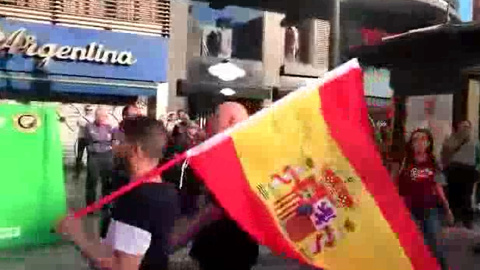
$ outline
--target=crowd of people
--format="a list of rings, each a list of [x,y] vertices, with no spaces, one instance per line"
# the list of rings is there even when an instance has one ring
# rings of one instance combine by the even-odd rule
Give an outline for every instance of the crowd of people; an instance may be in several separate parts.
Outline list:
[[[125,172],[125,165],[122,158],[114,155],[114,148],[124,140],[123,129],[124,121],[142,115],[142,111],[134,105],[126,106],[122,112],[123,121],[116,127],[112,126],[108,120],[108,110],[101,106],[95,110],[92,105],[86,105],[85,114],[78,122],[78,132],[76,166],[76,174],[78,179],[82,170],[82,162],[85,149],[87,153],[86,202],[87,206],[97,199],[96,188],[99,182],[101,183],[103,196],[125,184],[129,179]],[[195,121],[192,121],[184,110],[179,110],[175,113],[169,113],[162,122],[167,130],[167,142],[164,153],[164,159],[168,160],[177,154],[181,153],[205,140],[206,134]],[[190,169],[178,166],[166,173],[166,179],[175,184],[179,189],[182,184],[182,197],[184,204],[183,211],[191,211],[196,208],[197,198],[200,193],[200,187]]]
[[[143,270],[156,269],[167,269],[169,253],[177,247],[181,247],[191,243],[190,256],[197,260],[203,270],[218,270],[222,269],[245,270],[250,269],[256,262],[259,252],[259,245],[231,219],[216,201],[215,197],[204,188],[192,169],[185,162],[175,166],[147,184],[141,185],[102,209],[100,227],[100,239],[93,239],[87,236],[80,220],[69,216],[62,220],[57,227],[57,231],[75,243],[94,266],[101,269]],[[190,120],[187,114],[180,110],[175,115],[171,114],[162,122],[142,115],[140,110],[133,105],[126,106],[122,113],[123,121],[114,129],[107,122],[107,111],[101,107],[97,108],[94,114],[88,106],[92,121],[84,121],[81,131],[82,146],[87,150],[86,204],[91,204],[97,199],[96,188],[100,181],[102,188],[102,196],[106,195],[155,168],[155,167],[203,141],[208,137],[248,118],[247,110],[241,104],[228,102],[219,106],[208,122],[211,128],[208,132],[200,128],[198,124]],[[173,233],[174,222],[181,216],[188,218],[188,225],[184,232]],[[202,194],[208,197],[207,204],[200,208],[198,202]]]
[[[68,235],[98,266],[116,269],[167,269],[169,247],[183,246],[193,239],[190,255],[197,260],[203,270],[227,269],[250,270],[258,258],[258,244],[229,217],[215,199],[203,186],[186,161],[175,166],[147,185],[143,185],[102,209],[101,236],[102,241],[87,240],[80,225],[75,219],[67,218],[60,223],[59,231]],[[86,189],[86,203],[91,205],[97,198],[95,193],[97,182],[101,182],[103,196],[144,174],[158,165],[195,146],[214,134],[248,118],[248,111],[238,103],[227,102],[219,106],[207,123],[208,130],[203,129],[182,110],[174,114],[170,113],[162,122],[141,115],[141,111],[133,105],[125,107],[122,114],[123,120],[117,128],[110,127],[106,120],[107,112],[100,107],[95,111],[94,120],[83,127],[79,147],[86,147],[88,155]],[[436,157],[434,137],[429,129],[419,128],[411,133],[405,149],[405,156],[395,182],[401,196],[423,235],[425,242],[444,270],[448,269],[444,252],[439,242],[442,226],[446,224],[473,229],[474,215],[472,197],[480,166],[480,153],[477,142],[472,139],[472,124],[468,121],[460,121],[441,147],[441,160]],[[189,219],[189,225],[185,232],[171,236],[175,220],[179,214]],[[199,208],[199,198],[205,194],[209,199],[206,206]],[[101,252],[101,247],[108,247],[113,253],[108,256]]]

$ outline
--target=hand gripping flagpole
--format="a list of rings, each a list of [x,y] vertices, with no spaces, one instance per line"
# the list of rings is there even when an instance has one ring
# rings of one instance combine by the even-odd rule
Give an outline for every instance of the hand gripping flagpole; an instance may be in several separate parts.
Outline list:
[[[101,209],[105,205],[110,203],[114,200],[123,195],[142,184],[147,183],[153,178],[162,174],[164,171],[169,169],[187,158],[187,153],[185,152],[181,154],[174,157],[174,158],[158,167],[152,170],[141,177],[135,180],[104,197],[90,205],[74,213],[74,218],[81,218],[88,214],[96,211]]]

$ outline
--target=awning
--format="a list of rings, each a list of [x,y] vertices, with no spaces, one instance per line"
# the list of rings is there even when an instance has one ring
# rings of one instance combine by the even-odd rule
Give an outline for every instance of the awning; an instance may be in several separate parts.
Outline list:
[[[472,23],[465,23],[461,24],[451,24],[439,25],[412,31],[385,39],[383,43],[375,46],[363,46],[351,49],[350,54],[350,58],[358,58],[362,64],[371,66],[393,68],[440,66],[449,66],[448,69],[457,68],[464,68],[477,64],[480,54],[480,24]]]
[[[153,82],[122,80],[118,80],[71,76],[57,75],[50,75],[39,73],[32,73],[14,72],[0,71],[0,90],[18,92],[27,91],[33,93],[44,94],[50,92],[73,93],[78,93],[100,95],[135,96],[156,96],[157,83]]]
[[[422,29],[418,29],[399,35],[384,39],[383,43],[373,46],[364,46],[352,49],[349,56],[358,58],[362,65],[388,68],[391,72],[390,85],[397,95],[409,96],[414,95],[451,94],[464,89],[463,73],[472,67],[477,66],[480,62],[480,24],[472,23],[450,24],[434,26]]]

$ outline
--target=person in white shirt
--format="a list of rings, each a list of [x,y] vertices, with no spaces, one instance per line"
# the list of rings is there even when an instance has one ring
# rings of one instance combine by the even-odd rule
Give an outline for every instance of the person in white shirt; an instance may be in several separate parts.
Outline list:
[[[89,123],[93,123],[95,120],[94,109],[92,105],[86,105],[84,108],[84,112],[85,114],[81,116],[77,122],[78,130],[77,140],[76,163],[76,173],[78,178],[81,171],[82,165],[82,161],[84,153],[88,144],[86,137],[86,127]]]

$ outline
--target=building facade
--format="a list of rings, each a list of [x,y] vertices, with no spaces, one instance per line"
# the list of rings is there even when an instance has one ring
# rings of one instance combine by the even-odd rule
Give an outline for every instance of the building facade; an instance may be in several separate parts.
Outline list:
[[[66,164],[70,165],[74,162],[75,150],[78,134],[77,121],[84,116],[84,108],[88,105],[109,107],[112,125],[116,125],[121,119],[121,109],[127,104],[136,103],[151,115],[156,114],[156,107],[157,92],[168,91],[168,36],[170,32],[170,1],[141,1],[113,1],[7,1],[0,4],[0,55],[0,94],[1,102],[19,102],[52,103],[57,104]]]
[[[212,8],[207,2],[191,1],[189,7],[184,9],[187,13],[188,21],[176,22],[173,14],[171,42],[176,38],[180,39],[180,32],[187,42],[184,54],[180,57],[185,64],[185,74],[178,70],[177,75],[176,91],[178,96],[184,96],[188,102],[187,106],[193,115],[209,114],[216,104],[225,100],[233,100],[244,103],[250,111],[254,112],[267,105],[272,101],[308,82],[321,76],[328,70],[328,52],[329,24],[323,20],[309,19],[298,25],[287,23],[285,14],[266,11],[256,8],[247,8],[235,6]],[[230,78],[217,74],[215,70],[232,74],[240,73]],[[178,66],[182,65],[178,60]]]
[[[194,112],[202,108],[212,107],[214,102],[226,98],[218,94],[222,89],[235,90],[230,99],[234,96],[274,101],[309,81],[322,76],[332,65],[332,47],[339,46],[341,62],[347,61],[350,49],[356,46],[369,45],[381,42],[383,37],[416,28],[429,26],[448,21],[458,22],[459,2],[438,0],[432,1],[421,0],[411,1],[399,0],[386,2],[374,0],[341,1],[338,30],[333,29],[331,5],[318,1],[264,1],[260,3],[252,1],[211,1],[192,1],[188,14],[186,66],[186,74],[177,85],[178,94],[192,97],[202,93],[195,104],[190,104]],[[365,84],[367,101],[374,121],[381,125],[385,125],[386,120],[391,114],[391,105],[392,89],[389,85],[390,75],[389,70],[369,68],[365,73]],[[246,71],[243,77],[227,82],[220,80],[208,72],[208,68],[226,61]],[[334,31],[339,31],[339,41],[332,43]],[[223,34],[224,44],[212,42]],[[228,44],[229,48],[224,51],[218,51],[224,48]]]

